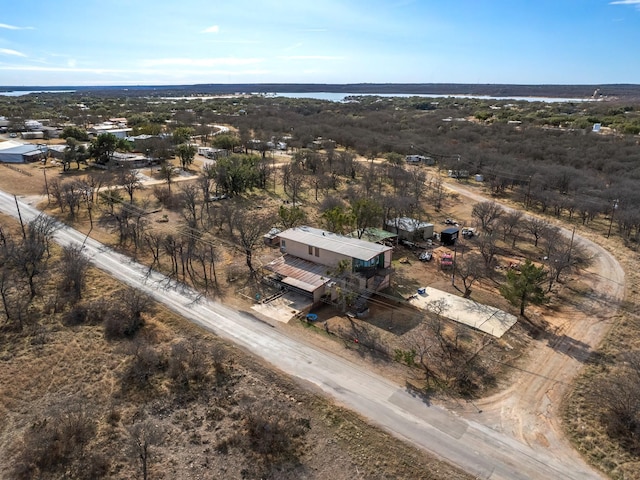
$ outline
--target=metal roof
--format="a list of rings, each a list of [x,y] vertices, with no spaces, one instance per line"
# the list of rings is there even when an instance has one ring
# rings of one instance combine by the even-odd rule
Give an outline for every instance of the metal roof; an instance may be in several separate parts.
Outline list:
[[[364,233],[362,234],[361,238],[367,241],[376,243],[381,242],[385,240],[397,237],[397,234],[378,228],[370,227],[365,229]],[[358,231],[355,231],[348,234],[347,236],[353,238],[358,238]]]
[[[26,153],[34,151],[39,152],[39,150],[37,146],[31,143],[24,143],[10,140],[8,141],[0,142],[0,151],[10,153]]]
[[[357,259],[367,261],[387,251],[393,250],[392,248],[378,244],[344,236],[312,227],[302,226],[289,229],[279,234],[280,238],[320,248],[327,251],[339,253],[346,256]]]
[[[21,143],[13,141],[0,142],[0,153],[7,154],[31,155],[38,154],[43,153],[36,145],[29,143]]]
[[[286,254],[274,260],[265,266],[264,268],[277,274],[283,276],[282,282],[296,287],[309,292],[313,292],[331,279],[326,273],[327,267],[307,261],[291,255]]]
[[[390,227],[397,228],[404,231],[409,232],[414,232],[414,231],[430,227],[433,227],[433,224],[426,222],[422,222],[416,219],[411,218],[407,217],[398,217],[396,218],[387,220],[386,224]]]

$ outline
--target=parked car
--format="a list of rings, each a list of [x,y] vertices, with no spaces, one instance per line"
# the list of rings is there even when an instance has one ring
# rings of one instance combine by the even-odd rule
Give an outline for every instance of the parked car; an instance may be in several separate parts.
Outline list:
[[[418,247],[417,246],[414,242],[409,241],[405,239],[401,239],[400,242],[400,244],[410,249],[414,249]]]
[[[223,195],[218,195],[210,196],[210,201],[216,201],[223,200],[229,198],[227,194],[221,194]]]
[[[441,267],[442,269],[446,269],[453,268],[453,258],[451,254],[450,253],[446,253],[442,255],[441,262]]]
[[[469,238],[471,238],[475,236],[475,229],[473,228],[468,228],[464,227],[466,228],[462,228],[461,233],[462,236]]]
[[[432,252],[428,251],[424,251],[418,257],[420,261],[427,262],[431,261],[433,256]]]

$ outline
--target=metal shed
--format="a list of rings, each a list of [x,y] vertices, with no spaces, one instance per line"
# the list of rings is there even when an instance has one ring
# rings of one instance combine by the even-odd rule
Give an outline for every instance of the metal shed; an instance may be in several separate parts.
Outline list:
[[[441,231],[440,236],[441,243],[444,245],[454,245],[457,240],[459,236],[459,228],[455,227],[451,227]]]

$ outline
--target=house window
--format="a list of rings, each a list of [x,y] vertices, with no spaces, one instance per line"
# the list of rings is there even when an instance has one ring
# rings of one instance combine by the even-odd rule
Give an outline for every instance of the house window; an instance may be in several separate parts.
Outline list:
[[[281,243],[280,247],[283,252],[286,248],[286,243],[284,239],[281,239]]]
[[[310,244],[308,247],[308,253],[309,255],[313,255],[313,248]]]
[[[315,247],[315,256],[318,257],[319,257],[319,255],[320,251],[318,247]]]

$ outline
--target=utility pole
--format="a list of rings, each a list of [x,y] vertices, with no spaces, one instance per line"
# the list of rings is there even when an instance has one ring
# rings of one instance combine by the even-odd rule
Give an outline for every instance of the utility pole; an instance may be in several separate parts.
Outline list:
[[[26,240],[26,232],[20,209],[18,200],[16,195],[14,195],[14,198],[21,227],[23,236],[23,239]]]
[[[43,167],[43,171],[45,186],[47,196],[48,204],[49,206],[50,204],[50,194],[49,190],[48,185],[46,174],[46,164],[44,164]]]
[[[457,239],[458,241],[457,237],[454,241],[454,253],[453,262],[452,269],[453,267],[452,276],[452,286],[455,286],[455,273],[456,269],[457,247]]]
[[[615,210],[617,209],[619,200],[617,199],[615,199],[613,204],[610,218],[610,222],[607,235],[606,237],[609,238],[611,233],[614,216]]]
[[[41,153],[42,158],[41,159],[42,166],[43,170],[44,179],[46,192],[47,195],[48,205],[50,205],[50,194],[48,186],[48,183],[46,175],[46,164],[47,162],[48,148],[46,153],[43,151],[45,146],[38,144],[38,148]]]
[[[571,257],[575,234],[576,228],[574,225],[573,229],[570,244],[569,248],[568,255],[567,263],[570,264]]]

